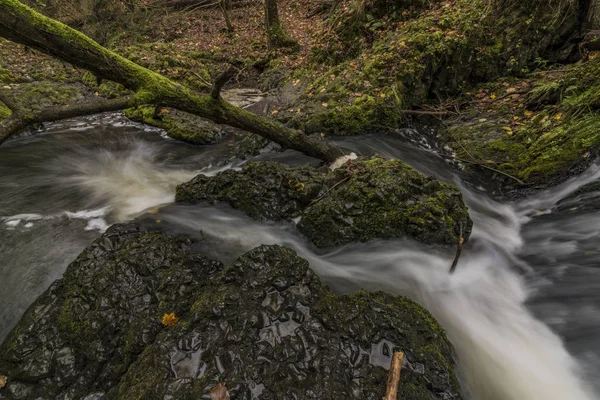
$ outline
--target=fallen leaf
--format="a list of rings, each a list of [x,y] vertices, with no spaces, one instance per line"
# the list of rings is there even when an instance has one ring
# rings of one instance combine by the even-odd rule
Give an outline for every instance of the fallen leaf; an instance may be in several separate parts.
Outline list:
[[[554,118],[556,120],[561,120],[562,118],[562,113],[559,113],[555,115]]]
[[[525,110],[524,113],[525,116],[527,117],[531,117],[533,114],[533,112],[529,110]]]
[[[210,390],[210,396],[211,400],[229,400],[230,396],[226,387],[225,383],[222,382],[218,384],[215,387]]]
[[[158,213],[159,211],[159,209],[153,209],[148,212],[148,213],[153,215]]]
[[[488,97],[493,100],[496,99],[497,96],[494,94],[492,94]]]
[[[517,115],[513,116],[513,120],[516,121],[519,119],[519,116],[515,116]]]
[[[2,375],[0,375],[0,389],[1,389],[6,386],[7,381],[7,377]]]
[[[513,132],[511,127],[506,126],[502,128],[506,131],[506,132],[508,135],[512,135]]]
[[[162,318],[162,324],[166,326],[174,326],[179,320],[179,318],[175,316],[174,312],[169,314],[164,314]]]

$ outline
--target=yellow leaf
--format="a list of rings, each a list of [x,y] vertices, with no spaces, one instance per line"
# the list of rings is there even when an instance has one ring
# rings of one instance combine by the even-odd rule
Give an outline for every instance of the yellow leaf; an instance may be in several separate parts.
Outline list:
[[[381,93],[380,96],[381,98],[385,98],[385,93]]]
[[[513,116],[513,120],[516,121],[519,119],[519,116],[515,116],[517,115]]]
[[[328,103],[324,102],[321,104],[323,107],[328,107]]]
[[[271,113],[272,115],[276,115],[278,112],[278,110],[273,110]]]
[[[561,120],[562,116],[562,113],[559,113],[555,115],[554,118],[556,120]]]
[[[488,97],[493,100],[496,99],[497,96],[494,94],[492,94]]]
[[[159,211],[159,209],[153,209],[151,210],[147,213],[152,214],[153,214],[153,215],[158,213]]]
[[[502,128],[506,131],[506,132],[508,135],[512,135],[513,131],[511,130],[513,129],[507,126],[506,126]]]
[[[5,376],[0,376],[0,389],[1,389],[5,386],[7,381],[7,377]]]
[[[524,111],[524,115],[527,117],[531,117],[533,114],[533,112],[529,110],[525,110],[527,111]]]
[[[172,313],[168,314],[165,313],[162,318],[162,324],[166,326],[174,326],[179,320],[180,319],[174,315],[176,314]]]

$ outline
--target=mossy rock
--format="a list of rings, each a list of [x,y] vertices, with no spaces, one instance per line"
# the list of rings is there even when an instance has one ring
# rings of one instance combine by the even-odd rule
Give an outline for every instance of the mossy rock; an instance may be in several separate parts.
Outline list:
[[[215,203],[221,201],[225,202],[258,220],[290,220],[302,216],[297,228],[319,247],[328,247],[358,241],[407,237],[429,244],[457,244],[461,228],[466,239],[470,236],[472,223],[460,192],[456,187],[425,176],[400,161],[375,158],[349,162],[334,172],[307,167],[288,167],[272,162],[250,162],[240,171],[229,170],[212,177],[201,175],[177,187],[176,201]]]
[[[465,239],[469,237],[472,227],[472,223],[460,192],[456,187],[443,183],[432,177],[427,177],[402,162],[376,158],[347,163],[344,167],[334,172],[336,184],[324,197],[306,210],[297,227],[314,243],[321,247],[329,247],[355,241],[367,241],[379,238],[384,239],[407,237],[429,244],[457,244],[461,228]]]
[[[241,171],[228,170],[211,177],[199,175],[190,181],[178,186],[176,192],[176,201],[184,201],[192,203],[203,202],[215,203],[224,202],[258,220],[289,220],[300,215],[305,207],[325,189],[326,174],[309,167],[287,167],[275,162],[251,162],[244,165]]]
[[[158,332],[162,329],[161,318],[163,314],[173,312],[180,315],[188,310],[196,293],[204,287],[209,277],[222,269],[222,265],[203,256],[188,252],[189,241],[183,238],[169,236],[156,232],[143,232],[133,225],[116,225],[84,250],[68,268],[62,280],[56,282],[28,309],[20,322],[0,347],[0,368],[10,381],[1,393],[2,399],[41,398],[83,398],[91,393],[103,392],[116,385],[124,374],[148,344],[154,341]]]
[[[204,145],[213,144],[221,140],[226,136],[226,132],[214,123],[191,114],[170,108],[162,108],[157,115],[155,106],[140,106],[142,107],[132,108],[125,110],[125,115],[135,121],[164,129],[168,135],[174,139],[196,145]]]
[[[394,351],[404,351],[407,361],[399,391],[405,400],[440,399],[462,400],[455,373],[451,347],[444,332],[428,312],[413,301],[379,292],[339,295],[332,293],[294,251],[280,246],[261,246],[243,255],[226,269],[218,262],[192,252],[193,243],[184,238],[141,229],[135,224],[115,225],[92,244],[68,267],[63,279],[53,284],[28,310],[0,347],[0,371],[9,378],[1,393],[2,399],[59,398],[152,399],[196,399],[206,397],[217,383],[224,382],[233,398],[252,398],[252,394],[266,398],[380,399],[385,392],[388,368]],[[181,319],[172,326],[161,324],[163,314],[172,312]]]

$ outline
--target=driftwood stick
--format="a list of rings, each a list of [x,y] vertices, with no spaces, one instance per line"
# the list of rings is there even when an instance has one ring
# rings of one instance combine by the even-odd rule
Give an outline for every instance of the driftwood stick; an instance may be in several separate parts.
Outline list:
[[[459,237],[456,254],[453,262],[449,271],[450,274],[453,274],[456,268],[462,251],[462,247],[464,242],[463,231],[463,227],[462,223],[463,222],[459,223]]]
[[[382,400],[396,400],[397,398],[398,387],[400,378],[401,370],[404,358],[404,352],[395,352],[393,355],[388,375],[387,387],[385,396]]]

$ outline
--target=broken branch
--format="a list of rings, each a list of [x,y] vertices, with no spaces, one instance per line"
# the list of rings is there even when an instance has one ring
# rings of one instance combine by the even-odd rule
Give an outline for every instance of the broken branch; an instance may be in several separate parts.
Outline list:
[[[230,65],[227,69],[219,74],[215,80],[212,89],[210,96],[214,99],[218,99],[220,97],[220,93],[222,88],[237,72],[237,68],[232,65]]]
[[[383,400],[396,400],[397,398],[398,387],[400,378],[401,370],[404,358],[404,352],[395,352],[393,355],[388,375],[387,387],[385,396],[384,396]]]
[[[461,221],[459,224],[459,237],[456,254],[450,269],[448,273],[453,274],[456,268],[462,251],[462,247],[464,242],[463,231],[463,226]]]

